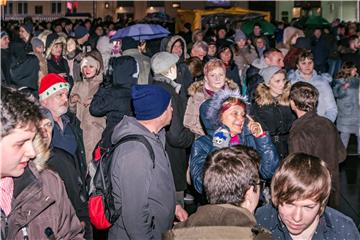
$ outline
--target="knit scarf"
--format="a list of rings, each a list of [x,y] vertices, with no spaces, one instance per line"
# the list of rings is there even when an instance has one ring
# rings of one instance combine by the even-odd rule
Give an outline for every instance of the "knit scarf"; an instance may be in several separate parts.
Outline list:
[[[161,82],[164,82],[168,84],[175,89],[175,90],[178,95],[182,86],[181,85],[181,84],[175,82],[175,81],[168,78],[167,77],[160,74],[156,74],[154,77],[154,80]]]

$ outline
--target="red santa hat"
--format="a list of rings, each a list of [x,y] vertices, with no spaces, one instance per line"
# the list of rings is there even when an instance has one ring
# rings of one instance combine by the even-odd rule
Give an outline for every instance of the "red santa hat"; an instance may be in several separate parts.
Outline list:
[[[62,89],[66,89],[69,90],[70,86],[68,82],[63,78],[59,75],[54,73],[50,73],[50,74],[45,75],[42,79],[40,83],[39,92],[39,100],[43,100],[47,98],[56,92]]]

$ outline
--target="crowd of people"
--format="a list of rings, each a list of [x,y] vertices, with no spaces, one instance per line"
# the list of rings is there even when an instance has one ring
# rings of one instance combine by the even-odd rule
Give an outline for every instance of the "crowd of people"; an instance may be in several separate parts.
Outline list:
[[[263,35],[260,24],[254,24],[251,34],[245,34],[240,27],[219,26],[215,29],[191,29],[191,24],[186,23],[183,31],[163,38],[149,41],[128,37],[112,40],[118,24],[100,19],[73,22],[64,18],[51,22],[34,22],[26,17],[22,23],[2,21],[0,38],[1,48],[1,152],[0,176],[1,239],[103,239],[181,239],[210,237],[221,239],[360,239],[359,231],[352,219],[339,212],[340,196],[339,164],[346,159],[349,140],[352,134],[357,136],[357,154],[360,154],[360,23],[335,20],[328,26],[301,29],[289,24],[279,23],[274,35]],[[111,164],[105,173],[110,182],[111,202],[119,213],[105,233],[96,228],[90,212],[89,198],[96,190],[93,181],[100,168],[99,163],[110,150],[114,150]],[[191,215],[186,211],[185,204],[190,198],[199,208]],[[123,141],[129,136],[134,137],[129,141]]]

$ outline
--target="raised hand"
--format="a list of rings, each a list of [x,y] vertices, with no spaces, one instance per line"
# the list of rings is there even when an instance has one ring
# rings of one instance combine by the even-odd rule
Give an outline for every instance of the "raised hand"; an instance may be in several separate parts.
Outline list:
[[[256,137],[256,138],[262,136],[264,133],[263,128],[262,130],[261,124],[255,121],[254,120],[253,118],[248,115],[245,116],[249,119],[248,127],[252,135]]]

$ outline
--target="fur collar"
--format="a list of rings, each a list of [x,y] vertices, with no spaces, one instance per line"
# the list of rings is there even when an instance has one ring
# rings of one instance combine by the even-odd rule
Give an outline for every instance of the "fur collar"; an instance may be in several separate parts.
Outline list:
[[[199,81],[192,83],[188,89],[188,93],[190,97],[191,96],[195,95],[195,94],[200,92],[200,93],[204,91],[204,80],[200,80],[202,81]],[[232,80],[226,78],[225,83],[226,86],[231,90],[237,90],[239,89],[237,84]]]
[[[256,103],[260,106],[275,104],[277,104],[285,106],[289,106],[289,97],[291,85],[288,81],[285,86],[285,88],[284,93],[277,98],[277,102],[276,100],[270,93],[269,88],[263,83],[259,84],[256,90]]]

